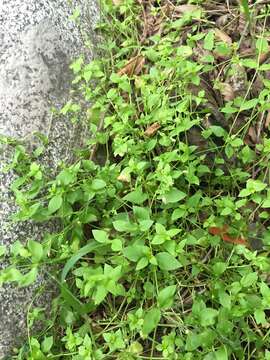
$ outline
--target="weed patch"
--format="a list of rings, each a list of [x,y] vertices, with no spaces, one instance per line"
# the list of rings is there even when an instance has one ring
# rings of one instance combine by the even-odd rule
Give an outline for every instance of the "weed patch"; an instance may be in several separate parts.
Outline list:
[[[18,351],[18,359],[150,359],[202,359],[206,360],[245,359],[270,359],[269,329],[270,291],[269,285],[270,203],[269,170],[270,149],[269,126],[270,72],[269,55],[269,7],[262,2],[242,2],[194,1],[185,4],[181,1],[116,1],[103,3],[104,18],[98,28],[105,38],[101,48],[102,58],[87,64],[82,56],[71,65],[74,75],[73,87],[90,106],[85,110],[72,100],[61,110],[61,114],[70,114],[75,121],[87,120],[92,135],[86,147],[78,150],[78,161],[71,165],[63,165],[54,179],[50,177],[46,168],[38,163],[39,154],[30,158],[21,146],[17,146],[15,168],[20,177],[11,186],[20,208],[13,221],[60,221],[62,231],[45,235],[41,244],[31,239],[25,246],[18,241],[11,246],[12,265],[0,273],[0,282],[13,281],[24,287],[34,281],[40,268],[45,268],[59,286],[60,296],[55,300],[52,319],[44,320],[44,331],[36,336],[30,334],[28,343]],[[31,309],[32,318],[39,319],[41,312]]]

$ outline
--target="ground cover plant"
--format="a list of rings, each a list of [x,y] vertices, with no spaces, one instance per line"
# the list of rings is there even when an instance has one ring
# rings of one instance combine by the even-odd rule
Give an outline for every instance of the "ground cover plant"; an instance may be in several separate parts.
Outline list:
[[[54,178],[39,161],[43,147],[30,156],[21,144],[15,144],[15,156],[11,165],[20,175],[11,188],[21,209],[14,217],[14,221],[56,221],[61,227],[55,234],[46,234],[40,243],[31,238],[26,245],[17,241],[10,249],[12,264],[0,274],[1,283],[12,281],[23,287],[32,284],[41,268],[60,290],[48,319],[42,309],[30,307],[28,315],[29,339],[13,358],[21,359],[186,359],[222,360],[231,359],[269,359],[270,307],[269,271],[270,227],[269,219],[270,197],[269,171],[270,143],[269,130],[270,118],[269,7],[265,1],[192,1],[104,0],[101,7],[103,16],[97,30],[103,37],[99,59],[89,63],[81,56],[71,65],[74,75],[72,98],[59,112],[75,121],[86,121],[92,135],[85,147],[76,150],[77,160],[72,164],[62,164]],[[37,320],[42,324],[42,331],[36,335],[32,327]]]

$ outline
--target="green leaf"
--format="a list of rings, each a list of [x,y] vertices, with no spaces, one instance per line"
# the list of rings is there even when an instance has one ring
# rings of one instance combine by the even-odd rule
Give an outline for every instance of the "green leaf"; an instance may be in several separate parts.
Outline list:
[[[122,241],[119,239],[115,239],[111,241],[111,249],[116,252],[121,251],[122,249]]]
[[[91,184],[91,188],[93,191],[97,191],[101,190],[106,187],[106,182],[100,179],[94,179]]]
[[[64,169],[57,175],[56,180],[60,182],[63,185],[68,185],[75,181],[76,177],[76,172],[71,169]]]
[[[240,111],[243,111],[248,110],[253,108],[257,105],[259,100],[256,98],[254,99],[253,99],[245,101],[241,104]]]
[[[218,311],[212,308],[204,308],[206,309],[202,309],[202,310],[200,313],[200,324],[205,327],[207,327],[215,324],[215,318],[217,317],[218,313]]]
[[[98,305],[104,300],[108,293],[107,289],[104,286],[100,285],[98,286],[97,286],[96,290],[93,296],[95,304],[96,305]]]
[[[147,198],[147,194],[143,193],[141,188],[137,188],[137,189],[131,192],[124,197],[123,200],[128,201],[135,204],[142,204]]]
[[[252,191],[248,189],[242,189],[239,194],[239,197],[246,197],[250,195],[251,193],[252,195]]]
[[[189,332],[187,336],[186,344],[185,347],[186,351],[193,351],[197,349],[202,343],[202,340],[200,335],[196,333],[190,332]]]
[[[258,67],[258,62],[252,59],[242,59],[241,62],[242,65],[248,68],[255,69]]]
[[[248,21],[250,20],[250,11],[249,7],[248,0],[240,0],[241,5],[243,9],[247,22]]]
[[[258,276],[256,272],[252,272],[248,274],[244,276],[243,276],[240,282],[243,287],[249,287],[256,283],[258,279]]]
[[[264,200],[261,206],[263,208],[270,208],[270,199],[265,199],[267,200]]]
[[[63,200],[61,195],[55,195],[54,197],[50,199],[48,206],[48,210],[49,214],[53,214],[54,213],[61,208],[63,201]]]
[[[250,189],[255,190],[253,191],[259,192],[263,190],[267,187],[267,184],[262,182],[263,181],[250,179],[247,182],[247,188]]]
[[[43,249],[42,245],[38,242],[33,240],[29,240],[27,245],[28,249],[31,254],[33,261],[34,262],[36,263],[40,261],[43,257]]]
[[[75,74],[79,73],[81,69],[84,62],[84,60],[82,56],[81,56],[70,65],[70,69],[72,69]]]
[[[142,269],[146,267],[149,263],[149,261],[147,257],[142,257],[138,262],[136,268],[137,271]]]
[[[192,48],[190,46],[182,45],[183,46],[178,46],[177,49],[177,55],[182,57],[186,57],[186,58],[192,55]]]
[[[158,253],[156,256],[157,261],[160,268],[160,269],[164,270],[169,271],[175,270],[181,267],[182,267],[182,265],[175,257],[170,254],[166,252],[160,252],[162,253]]]
[[[128,221],[122,220],[117,220],[113,222],[113,227],[119,232],[131,232],[136,231],[137,227],[136,224],[133,224]]]
[[[161,317],[161,313],[159,309],[158,308],[154,308],[152,309],[146,313],[143,324],[142,331],[143,335],[147,336],[148,335],[157,327]]]
[[[92,230],[93,235],[95,240],[100,243],[106,243],[110,242],[109,239],[107,232],[102,230]]]
[[[226,269],[227,267],[226,263],[222,262],[218,262],[214,264],[213,267],[213,272],[216,276],[220,276]]]
[[[106,245],[93,242],[91,242],[78,250],[76,254],[71,257],[66,263],[62,271],[61,277],[61,281],[64,282],[68,273],[81,258],[87,254],[101,248],[105,246]]]
[[[246,185],[246,189],[241,190],[239,194],[239,197],[245,197],[256,192],[260,192],[264,190],[267,186],[267,184],[262,182],[263,181],[258,180],[248,179]]]
[[[155,226],[156,233],[160,235],[165,235],[167,234],[166,229],[162,224],[158,223],[156,223]]]
[[[150,220],[141,220],[143,221],[139,221],[139,227],[142,232],[148,231],[151,227],[153,225],[154,221]]]
[[[259,326],[260,324],[264,325],[268,323],[267,322],[265,316],[265,312],[261,309],[256,309],[254,313],[254,315],[256,322]]]
[[[187,212],[185,208],[177,208],[179,209],[175,209],[172,214],[172,221],[174,221],[180,218],[185,217],[185,216]]]
[[[53,336],[49,336],[51,337],[45,337],[41,344],[41,348],[44,353],[48,353],[51,349],[53,345]]]
[[[172,188],[169,192],[162,196],[162,200],[165,204],[170,203],[175,203],[180,201],[186,197],[186,195],[185,193],[181,191],[176,188]]]
[[[260,282],[260,291],[262,295],[264,300],[269,304],[270,302],[270,289],[268,285],[266,283],[262,282],[261,284]]]
[[[149,220],[150,218],[150,210],[147,208],[140,207],[136,206],[133,206],[133,212],[137,220],[141,221],[145,220]]]
[[[228,360],[229,358],[228,359],[228,354],[227,350],[225,346],[223,346],[223,347],[215,351],[215,359],[213,360]]]
[[[214,40],[215,34],[214,36],[214,31],[209,31],[205,37],[204,40],[204,49],[207,50],[211,50],[209,51],[213,50],[214,44]]]
[[[226,135],[226,131],[220,126],[213,125],[211,126],[210,127],[210,128],[213,134],[217,137],[224,137]]]
[[[221,290],[219,293],[219,301],[222,306],[229,309],[231,308],[231,296],[224,291]]]
[[[29,272],[22,276],[19,282],[19,286],[24,287],[26,287],[32,284],[36,281],[38,273],[38,271],[37,267],[33,267]]]
[[[175,291],[176,291],[176,286],[174,285],[170,285],[172,286],[168,286],[160,291],[158,295],[158,304],[161,309],[167,309],[171,307],[173,303]]]
[[[126,247],[123,249],[123,253],[125,257],[131,261],[136,262],[144,255],[144,246],[135,245],[131,245],[131,246]]]
[[[256,41],[256,46],[257,52],[258,54],[267,53],[269,51],[269,47],[267,39],[264,37],[260,38]]]

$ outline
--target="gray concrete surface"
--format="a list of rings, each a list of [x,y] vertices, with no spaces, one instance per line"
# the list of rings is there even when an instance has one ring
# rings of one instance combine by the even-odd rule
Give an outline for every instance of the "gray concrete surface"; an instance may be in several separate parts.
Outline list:
[[[84,52],[91,58],[91,53],[85,48],[80,27],[82,26],[87,34],[91,32],[98,17],[98,9],[93,0],[0,0],[0,135],[10,136],[24,141],[31,148],[34,141],[33,132],[38,131],[49,137],[50,143],[46,161],[51,166],[56,166],[60,160],[70,160],[74,144],[78,145],[79,139],[82,139],[81,126],[73,125],[65,118],[53,118],[50,111],[51,105],[58,106],[64,104],[68,96],[70,79],[69,64],[78,54]],[[49,289],[45,294],[36,297],[37,291],[46,281],[42,275],[34,286],[19,289],[9,285],[0,288],[0,359],[4,359],[14,346],[18,346],[25,337],[26,333],[26,314],[30,303],[35,298],[35,303],[41,306],[50,304],[51,294]],[[9,245],[17,240],[24,241],[30,238],[35,239],[41,239],[45,229],[44,225],[30,223],[14,224],[10,222],[10,215],[17,211],[9,187],[15,176],[13,172],[3,173],[3,167],[12,159],[12,149],[8,146],[2,146],[0,152],[0,244]],[[80,9],[82,17],[80,26],[70,20],[70,16],[76,7]],[[8,259],[0,261],[0,269],[6,266]],[[54,230],[53,226],[49,230],[46,226],[46,231]]]

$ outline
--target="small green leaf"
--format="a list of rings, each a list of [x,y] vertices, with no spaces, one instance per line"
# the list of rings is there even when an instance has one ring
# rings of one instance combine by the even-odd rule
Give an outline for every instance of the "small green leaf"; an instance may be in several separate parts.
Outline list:
[[[93,235],[95,240],[100,243],[107,243],[109,242],[109,238],[107,232],[102,230],[92,230]]]
[[[191,332],[189,332],[187,336],[187,338],[185,348],[188,351],[193,351],[197,349],[201,344],[202,346],[202,340],[199,334]]]
[[[38,242],[33,240],[29,240],[27,245],[28,249],[31,254],[33,261],[34,262],[36,263],[40,261],[43,257],[43,249],[42,245]]]
[[[36,266],[29,271],[29,272],[22,276],[19,282],[19,286],[26,287],[34,283],[36,280],[38,274],[38,270]]]
[[[62,271],[61,278],[61,282],[64,282],[68,273],[79,260],[84,256],[89,253],[101,248],[106,245],[100,244],[98,242],[98,244],[92,241],[92,242],[88,244],[83,247],[74,255],[67,261]]]
[[[247,21],[251,20],[250,19],[250,12],[248,0],[240,0],[240,3],[243,9],[243,11],[245,15]]]
[[[139,227],[142,232],[148,231],[151,227],[154,222],[151,220],[141,220],[143,221],[139,221]]]
[[[125,257],[129,259],[130,261],[137,262],[144,254],[143,249],[144,251],[144,247],[142,246],[136,245],[132,245],[123,249],[123,253]]]
[[[220,126],[213,125],[211,126],[210,127],[210,128],[213,134],[217,137],[224,137],[226,135],[226,131]]]
[[[122,241],[119,239],[114,239],[113,241],[112,239],[111,245],[111,249],[116,252],[121,251],[122,249]]]
[[[170,191],[162,196],[162,200],[165,204],[170,203],[175,203],[180,201],[186,197],[186,195],[185,193],[181,191],[176,188],[172,188]]]
[[[79,73],[81,69],[84,62],[82,55],[81,57],[80,57],[71,64],[70,67],[73,71],[75,74]]]
[[[48,353],[51,349],[53,345],[53,336],[49,336],[51,337],[45,337],[41,344],[41,348],[44,353]]]
[[[48,206],[48,210],[49,214],[53,214],[54,213],[61,208],[63,201],[62,196],[60,195],[55,195],[49,202]]]
[[[177,49],[177,55],[181,56],[182,57],[186,57],[186,58],[192,55],[192,48],[190,46],[182,45],[183,46],[178,46]]]
[[[204,310],[203,308],[200,314],[200,324],[205,327],[207,327],[215,324],[215,318],[217,317],[218,313],[218,311],[212,308],[205,308]]]
[[[149,263],[149,261],[147,257],[142,257],[138,262],[136,268],[137,271],[142,269],[146,267]]]
[[[142,204],[147,198],[147,194],[146,194],[142,192],[141,188],[137,188],[137,189],[131,192],[124,197],[123,200],[128,201],[135,204]]]
[[[209,51],[213,50],[214,44],[214,40],[215,34],[214,36],[214,31],[209,31],[205,37],[204,40],[204,49],[207,50],[211,50]]]
[[[172,255],[166,252],[160,252],[162,253],[158,253],[156,256],[157,261],[160,268],[160,269],[168,271],[175,270],[183,266],[182,265],[173,255]]]
[[[264,325],[268,323],[267,322],[265,316],[265,312],[261,309],[256,309],[254,313],[254,315],[256,322],[259,326],[260,324]]]
[[[136,224],[133,224],[128,221],[122,220],[117,220],[113,222],[113,227],[119,232],[131,232],[136,231],[137,227]]]
[[[147,208],[135,206],[133,206],[133,212],[137,220],[141,221],[145,220],[149,220],[150,218],[150,210]]]
[[[176,289],[176,286],[174,285],[170,285],[172,286],[168,286],[160,291],[158,295],[158,303],[160,308],[162,309],[166,309],[171,307],[173,303],[173,300]]]
[[[251,193],[252,195],[252,191],[248,189],[242,189],[239,194],[239,197],[246,197],[250,195]]]
[[[106,187],[106,182],[100,179],[94,179],[91,184],[91,188],[93,191],[97,191],[101,190]]]
[[[180,218],[185,217],[185,216],[187,213],[186,209],[184,208],[177,208],[179,209],[175,209],[172,214],[172,221],[174,221]]]
[[[214,264],[213,267],[213,272],[216,276],[220,276],[226,269],[227,267],[226,263],[222,262],[218,262]]]
[[[254,99],[253,99],[245,101],[241,104],[240,111],[248,110],[253,108],[257,105],[259,100],[256,98]]]
[[[227,350],[225,346],[223,346],[223,347],[215,351],[215,359],[212,360],[228,360],[229,358],[228,359],[228,354]]]
[[[222,306],[229,309],[231,308],[231,296],[224,291],[220,291],[219,294],[219,301]]]
[[[146,313],[143,324],[142,331],[143,335],[147,336],[148,335],[156,328],[159,322],[161,317],[161,313],[159,309],[158,308],[154,308],[152,309]]]
[[[270,208],[270,199],[265,199],[267,200],[264,200],[261,206],[263,208]]]
[[[255,69],[258,67],[258,62],[252,59],[242,59],[241,62],[242,65],[248,68]]]
[[[243,276],[240,282],[243,287],[249,287],[256,283],[258,279],[258,276],[256,272],[252,272],[248,274],[244,276]]]
[[[256,41],[256,49],[258,54],[267,53],[269,51],[269,47],[267,39],[264,37],[260,38]]]

